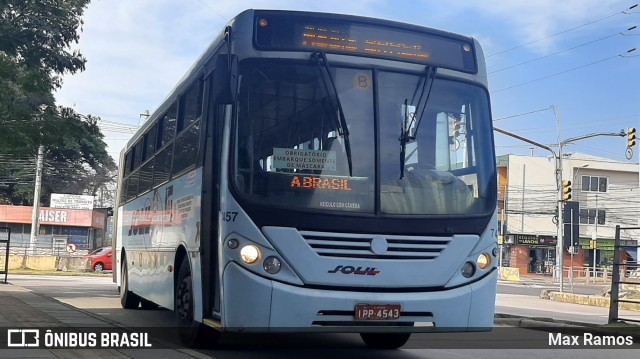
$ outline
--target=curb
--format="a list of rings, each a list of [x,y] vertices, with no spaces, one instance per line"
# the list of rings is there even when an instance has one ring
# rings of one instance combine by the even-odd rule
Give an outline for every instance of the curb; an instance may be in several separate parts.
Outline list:
[[[546,290],[546,289],[541,292],[541,298],[545,300],[551,300],[557,302],[570,303],[575,304],[586,305],[595,307],[608,308],[611,306],[611,298],[603,296],[568,293],[559,292],[554,290]],[[640,312],[640,301],[638,301],[633,303],[625,302],[618,303],[619,309],[631,311]]]
[[[496,313],[495,318],[495,324],[505,325],[527,329],[535,330],[548,331],[555,328],[558,332],[580,334],[588,333],[605,336],[629,336],[633,337],[635,341],[640,341],[640,326],[626,323],[615,326],[601,326],[592,324],[568,321],[557,320],[543,317],[539,318],[530,318],[521,316],[506,314],[502,314]]]

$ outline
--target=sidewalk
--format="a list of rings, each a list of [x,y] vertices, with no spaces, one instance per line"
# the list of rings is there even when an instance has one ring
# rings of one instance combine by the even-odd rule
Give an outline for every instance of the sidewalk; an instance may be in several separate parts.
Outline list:
[[[11,348],[7,349],[9,329],[46,328],[116,328],[114,324],[85,311],[37,294],[21,287],[0,282],[0,348],[0,358],[90,358],[94,359],[105,358],[190,358],[207,357],[194,351],[178,349],[154,348],[152,357],[148,351],[137,349],[67,349]],[[43,333],[39,333],[41,343]]]

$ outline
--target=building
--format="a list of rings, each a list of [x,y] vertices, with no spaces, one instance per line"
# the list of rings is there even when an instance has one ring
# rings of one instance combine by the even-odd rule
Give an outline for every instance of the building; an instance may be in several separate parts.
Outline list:
[[[35,251],[48,253],[65,252],[67,244],[74,244],[78,250],[90,250],[102,246],[111,244],[105,236],[107,220],[107,209],[100,209],[86,210],[55,208],[41,207],[39,214],[39,230],[36,242],[31,244],[30,239],[32,216],[32,207],[26,206],[20,206],[0,205],[0,227],[8,227],[11,231],[11,248],[28,248]]]
[[[555,176],[555,160],[552,156],[544,157],[517,155],[506,155],[497,157],[499,178],[499,206],[502,236],[502,265],[520,268],[520,273],[540,273],[552,275],[556,260],[558,191]],[[579,225],[579,239],[573,241],[578,244],[571,253],[564,249],[564,267],[592,268],[594,264],[598,267],[608,266],[612,261],[616,224],[625,227],[640,227],[640,176],[638,164],[622,162],[578,153],[563,156],[562,164],[563,180],[571,180],[572,200],[579,208],[573,218]],[[626,230],[621,233],[622,244],[636,245],[640,235],[639,230]],[[630,248],[623,253],[633,260],[638,260],[637,248]],[[569,207],[565,206],[566,213],[570,219]],[[596,249],[590,247],[595,238]]]

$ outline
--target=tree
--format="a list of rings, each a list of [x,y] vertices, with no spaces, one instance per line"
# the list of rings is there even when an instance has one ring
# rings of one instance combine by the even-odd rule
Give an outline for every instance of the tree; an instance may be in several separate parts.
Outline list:
[[[45,0],[35,1],[13,0],[0,0],[0,122],[3,126],[0,130],[0,146],[5,147],[28,144],[35,148],[41,145],[46,145],[60,133],[68,133],[64,126],[69,125],[58,113],[53,94],[53,90],[60,87],[62,83],[61,76],[66,73],[73,73],[84,70],[85,58],[77,51],[71,51],[68,46],[78,41],[80,28],[83,23],[81,17],[90,0]]]
[[[84,70],[86,60],[79,51],[70,49],[71,44],[78,41],[83,22],[81,17],[90,0],[0,0],[0,164],[13,158],[20,160],[0,168],[0,197],[4,197],[4,201],[19,204],[31,204],[33,196],[33,183],[25,183],[24,179],[33,167],[28,161],[35,156],[39,146],[44,146],[46,150],[44,178],[43,185],[45,203],[51,190],[79,194],[96,191],[96,184],[105,182],[115,172],[115,164],[107,153],[102,134],[97,125],[98,118],[94,116],[77,114],[71,108],[56,106],[53,91],[62,85],[62,75]]]
[[[96,195],[101,188],[114,182],[117,169],[116,164],[106,151],[106,145],[103,140],[104,136],[97,125],[98,118],[90,115],[80,115],[67,108],[60,108],[59,113],[68,123],[63,127],[71,130],[67,133],[60,135],[45,146],[45,150],[41,202],[47,205],[51,193],[63,193]],[[24,205],[31,205],[33,200],[33,182],[35,170],[35,161],[32,157],[32,148],[23,146],[10,149],[11,156],[5,154],[0,150],[0,168],[0,183],[6,184],[0,188],[0,198],[4,197],[6,202]]]
[[[95,196],[98,190],[107,183],[115,181],[116,164],[106,151],[106,145],[103,140],[103,136],[97,124],[98,118],[89,115],[85,116],[76,114],[70,108],[62,112],[69,117],[77,117],[72,123],[79,127],[72,132],[81,134],[81,136],[61,136],[58,141],[50,146],[45,156],[45,166],[43,176],[43,202],[48,202],[49,193],[87,194]]]

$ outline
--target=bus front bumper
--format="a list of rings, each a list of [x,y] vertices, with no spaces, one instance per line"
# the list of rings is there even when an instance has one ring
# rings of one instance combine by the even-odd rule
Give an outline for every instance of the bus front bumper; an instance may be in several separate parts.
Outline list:
[[[285,284],[257,276],[232,262],[227,266],[223,276],[224,285],[222,322],[223,330],[235,332],[318,331],[341,332],[396,331],[424,332],[431,331],[443,332],[462,331],[487,331],[493,328],[497,282],[497,269],[478,281],[468,285],[447,290],[423,292],[362,292],[346,290],[328,290],[305,288]],[[391,305],[402,305],[400,318],[392,320],[355,320],[355,308],[356,304]]]

